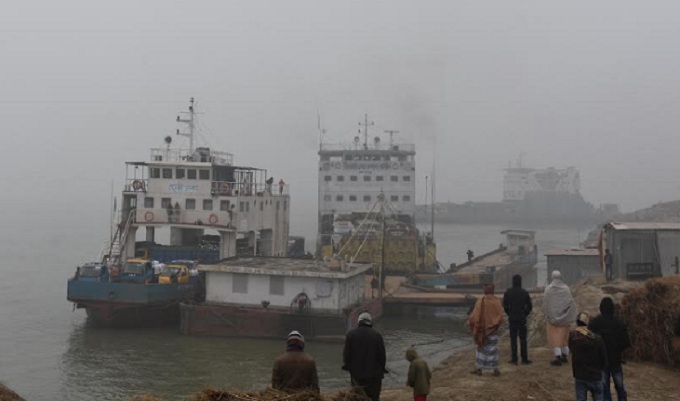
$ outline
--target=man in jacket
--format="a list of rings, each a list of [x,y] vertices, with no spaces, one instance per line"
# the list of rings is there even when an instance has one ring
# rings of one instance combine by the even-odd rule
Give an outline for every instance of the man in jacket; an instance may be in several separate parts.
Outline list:
[[[602,380],[603,372],[607,364],[607,358],[604,344],[599,336],[588,329],[589,318],[586,313],[580,313],[577,318],[577,327],[569,333],[568,343],[572,356],[572,370],[575,381],[575,389],[576,401],[587,401],[587,393],[591,392],[594,401],[603,401],[604,397],[604,392]]]
[[[319,391],[318,375],[315,361],[313,357],[303,351],[305,344],[304,337],[297,331],[292,331],[288,336],[286,344],[286,352],[282,354],[275,360],[272,372],[272,388],[287,391],[296,391],[309,389]]]
[[[630,344],[626,325],[618,318],[614,314],[614,301],[609,297],[604,297],[600,304],[600,315],[592,320],[589,325],[589,329],[595,333],[601,336],[605,346],[609,365],[605,368],[603,377],[604,391],[604,401],[612,401],[612,396],[610,386],[610,378],[613,378],[615,388],[617,393],[618,401],[627,401],[627,394],[624,387],[621,360],[622,353]]]
[[[514,275],[512,278],[512,287],[506,290],[503,299],[503,307],[505,312],[508,317],[511,342],[511,359],[510,363],[517,365],[518,361],[517,344],[517,338],[519,335],[521,354],[521,361],[524,366],[533,362],[528,359],[527,348],[527,318],[532,310],[532,301],[527,291],[522,288],[522,280],[521,275]]]
[[[372,328],[372,320],[371,315],[367,312],[362,312],[358,318],[358,326],[347,333],[343,353],[343,364],[342,369],[349,371],[352,385],[356,387],[361,387],[369,398],[373,401],[379,401],[381,389],[382,380],[386,371],[385,367],[386,363],[386,355],[384,343],[382,336]]]

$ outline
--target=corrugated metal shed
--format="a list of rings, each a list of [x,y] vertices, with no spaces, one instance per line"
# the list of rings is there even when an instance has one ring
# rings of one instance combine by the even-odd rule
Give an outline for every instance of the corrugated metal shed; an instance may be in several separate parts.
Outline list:
[[[616,230],[676,230],[680,231],[680,223],[666,222],[612,222],[607,225]]]

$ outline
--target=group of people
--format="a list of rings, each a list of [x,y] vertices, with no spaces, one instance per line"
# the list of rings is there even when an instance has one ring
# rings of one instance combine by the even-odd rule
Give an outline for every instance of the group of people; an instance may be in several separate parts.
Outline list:
[[[609,297],[602,298],[600,305],[600,315],[591,320],[589,315],[584,312],[578,313],[577,307],[569,288],[561,279],[560,271],[554,271],[544,293],[544,307],[548,342],[553,351],[554,358],[549,364],[557,367],[567,363],[571,354],[572,372],[575,382],[576,401],[586,401],[588,392],[592,393],[593,401],[612,401],[610,386],[612,380],[616,390],[618,401],[627,401],[627,394],[623,382],[622,353],[630,345],[626,325],[615,315],[614,301]],[[522,288],[520,275],[515,275],[512,280],[512,287],[505,292],[502,302],[495,296],[493,285],[485,285],[484,295],[478,299],[469,317],[469,325],[477,347],[476,358],[476,368],[471,373],[481,375],[484,370],[491,370],[495,376],[500,375],[499,364],[498,332],[503,320],[503,311],[508,317],[511,345],[511,365],[519,363],[517,341],[519,336],[521,361],[523,365],[531,364],[527,352],[527,318],[532,310],[532,301],[527,291]],[[575,322],[576,328],[571,329]]]
[[[342,369],[349,372],[352,387],[363,389],[364,393],[373,401],[379,401],[383,378],[388,371],[386,367],[386,353],[383,339],[380,333],[373,328],[371,315],[367,312],[363,312],[358,317],[358,326],[347,333],[343,351],[343,362]],[[315,361],[313,357],[304,351],[305,342],[302,334],[297,331],[293,331],[288,335],[286,351],[275,360],[272,372],[272,388],[288,391],[310,390],[319,391],[318,375]],[[413,388],[414,394],[414,401],[425,401],[430,387],[431,373],[427,364],[423,359],[419,357],[415,349],[411,347],[405,351],[405,357],[410,364],[406,384]]]
[[[569,288],[562,280],[560,271],[554,271],[544,293],[544,306],[548,342],[553,351],[554,359],[549,363],[557,368],[568,362],[570,357],[577,401],[586,401],[588,392],[592,393],[593,401],[612,401],[610,384],[613,379],[618,401],[627,401],[627,394],[623,382],[622,353],[630,345],[626,325],[615,315],[614,301],[608,297],[602,299],[600,305],[600,315],[592,319],[584,312],[579,313]],[[494,286],[490,284],[484,286],[484,295],[477,300],[469,315],[468,323],[476,346],[476,367],[471,373],[482,376],[484,371],[492,371],[494,376],[499,376],[499,330],[506,314],[508,319],[511,344],[511,365],[528,365],[533,362],[528,358],[527,341],[527,318],[532,311],[532,301],[528,292],[522,288],[521,276],[515,275],[512,279],[512,287],[505,291],[502,301],[494,295]],[[342,369],[349,372],[352,386],[361,388],[372,401],[379,401],[383,376],[387,373],[385,348],[382,336],[372,326],[371,314],[364,312],[358,316],[358,326],[347,333],[344,344]],[[275,360],[272,375],[272,388],[286,390],[319,389],[318,376],[314,359],[304,351],[304,338],[298,331],[292,331],[287,338],[287,351]],[[406,384],[413,387],[414,401],[425,401],[430,389],[431,374],[427,363],[419,356],[413,347],[406,350],[405,357],[410,364]]]

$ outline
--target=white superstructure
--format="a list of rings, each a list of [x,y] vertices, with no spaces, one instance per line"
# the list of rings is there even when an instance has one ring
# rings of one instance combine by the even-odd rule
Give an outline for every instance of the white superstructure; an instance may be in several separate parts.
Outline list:
[[[575,168],[571,167],[564,169],[549,168],[540,170],[518,166],[509,168],[505,170],[503,196],[503,201],[520,201],[524,199],[528,193],[534,193],[538,192],[547,193],[554,193],[577,194],[580,190],[580,174]]]
[[[133,256],[137,229],[144,226],[146,233],[146,241],[155,242],[155,229],[170,227],[170,245],[183,246],[196,245],[197,240],[207,230],[217,231],[220,238],[220,258],[236,256],[236,238],[246,238],[254,254],[266,256],[286,256],[288,239],[290,199],[287,186],[282,179],[270,177],[265,169],[235,166],[233,162],[233,155],[204,147],[193,148],[194,118],[194,98],[185,118],[177,117],[177,121],[187,125],[187,133],[177,133],[189,137],[190,146],[187,150],[170,148],[172,137],[166,137],[166,148],[151,149],[150,160],[146,162],[127,162],[126,182],[123,191],[119,232],[115,238],[121,248],[122,258]]]

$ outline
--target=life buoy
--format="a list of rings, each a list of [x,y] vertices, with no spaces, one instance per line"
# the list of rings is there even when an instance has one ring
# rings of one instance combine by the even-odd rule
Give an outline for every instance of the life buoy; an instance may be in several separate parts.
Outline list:
[[[132,186],[135,191],[139,191],[143,189],[144,187],[144,186],[143,182],[139,180],[135,180],[134,182],[133,180]]]
[[[394,162],[392,165],[392,168],[396,170],[397,169],[399,169],[399,164],[398,162]]]
[[[145,220],[148,222],[153,221],[154,217],[155,217],[152,211],[147,211],[144,216]]]
[[[215,224],[219,221],[217,216],[218,215],[212,214],[209,216],[209,220],[210,224]]]

